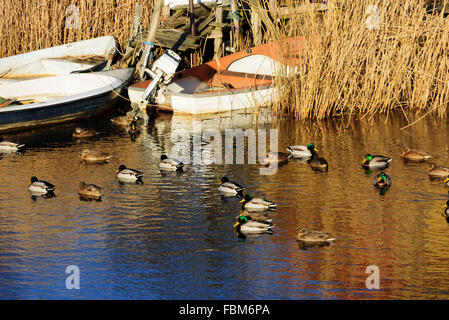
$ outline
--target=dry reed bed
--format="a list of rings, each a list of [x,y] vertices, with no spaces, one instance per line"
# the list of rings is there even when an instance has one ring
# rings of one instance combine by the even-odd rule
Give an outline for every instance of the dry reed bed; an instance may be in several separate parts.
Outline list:
[[[412,111],[416,115],[434,114],[439,117],[446,117],[449,100],[449,62],[448,58],[449,38],[449,18],[445,18],[441,15],[431,15],[426,12],[426,0],[387,0],[379,1],[330,0],[324,1],[329,9],[322,15],[311,9],[304,15],[297,15],[287,22],[274,23],[265,20],[267,35],[263,38],[267,41],[300,35],[316,35],[304,53],[298,67],[298,72],[293,81],[278,80],[281,87],[281,101],[272,108],[279,114],[290,115],[303,119],[310,118],[322,119],[342,113],[353,115],[371,116],[377,113],[387,113],[395,109]],[[368,5],[377,5],[379,12],[379,28],[370,29],[366,28],[366,20],[371,16]],[[284,0],[287,6],[292,8],[300,4],[312,7],[309,1]],[[258,0],[261,5],[267,7],[268,0]]]
[[[0,4],[0,17],[0,57],[4,57],[35,50],[76,41],[107,35],[115,35],[121,42],[128,39],[133,19],[136,1],[143,5],[142,25],[148,25],[150,15],[152,11],[153,0],[38,0],[2,0]],[[74,11],[66,11],[71,4],[77,6],[79,10],[79,29],[66,29],[66,21],[73,22]]]

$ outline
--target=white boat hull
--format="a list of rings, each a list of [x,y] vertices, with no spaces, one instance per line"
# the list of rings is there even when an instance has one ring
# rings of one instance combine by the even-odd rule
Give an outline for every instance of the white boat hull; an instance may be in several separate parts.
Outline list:
[[[134,68],[90,73],[74,74],[22,81],[0,86],[0,95],[6,99],[31,102],[23,105],[11,105],[0,108],[0,132],[20,130],[26,128],[66,122],[94,115],[102,112],[112,105],[112,101],[117,98],[121,90],[128,82],[134,73]]]
[[[273,85],[254,89],[234,91],[228,90],[202,94],[193,94],[173,93],[169,92],[159,93],[156,97],[156,102],[159,108],[168,110],[177,113],[197,114],[218,113],[246,109],[252,109],[257,107],[269,105],[277,101],[276,97],[275,86]],[[144,90],[140,88],[130,87],[128,90],[129,97],[132,102],[133,106],[142,109],[146,109],[146,104],[142,103],[142,95]]]

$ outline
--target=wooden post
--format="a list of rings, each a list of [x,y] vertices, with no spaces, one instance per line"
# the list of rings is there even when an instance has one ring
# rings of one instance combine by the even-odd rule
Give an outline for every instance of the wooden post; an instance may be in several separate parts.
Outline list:
[[[231,33],[231,37],[233,37],[233,48],[237,51],[239,47],[239,39],[240,35],[238,15],[236,0],[231,0],[231,24],[233,24],[234,34],[232,35]]]
[[[140,79],[143,79],[144,75],[144,71],[147,66],[148,60],[150,53],[151,49],[153,48],[157,30],[160,22],[163,4],[164,0],[157,0],[153,9],[150,26],[147,37],[144,43],[144,47],[142,55],[137,67],[138,74]]]
[[[262,35],[261,24],[261,18],[258,10],[254,9],[253,9],[251,13],[251,25],[253,37],[253,41],[255,45],[257,45],[261,44]]]
[[[221,57],[222,36],[223,35],[221,27],[216,27],[215,33],[216,32],[219,36],[218,35],[215,39],[214,37],[214,55],[217,59]],[[216,7],[215,18],[216,16],[216,22],[219,23],[223,23],[223,7],[219,6],[220,7]]]
[[[193,0],[189,0],[189,9],[190,27],[190,34],[193,36],[197,35],[196,34],[195,28],[195,24],[194,7]]]

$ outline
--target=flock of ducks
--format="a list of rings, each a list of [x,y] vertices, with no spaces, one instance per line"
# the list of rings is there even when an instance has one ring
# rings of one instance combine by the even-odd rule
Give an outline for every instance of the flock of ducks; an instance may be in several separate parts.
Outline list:
[[[240,202],[242,211],[240,215],[236,217],[236,222],[233,227],[237,233],[243,235],[252,234],[271,233],[274,227],[272,220],[269,216],[270,212],[276,209],[277,205],[273,202],[264,198],[256,198],[249,193],[244,195],[245,187],[235,182],[231,181],[226,177],[222,177],[218,190],[224,197],[234,197],[243,198]],[[319,157],[317,148],[312,142],[307,145],[294,145],[287,148],[288,154],[280,152],[276,153],[269,153],[260,164],[268,166],[275,164],[280,165],[286,164],[289,158],[305,159],[313,171],[328,172],[328,162],[323,157]],[[392,180],[383,170],[390,165],[392,158],[387,156],[366,154],[362,162],[362,167],[366,170],[376,170],[380,171],[374,178],[372,182],[374,186],[380,189],[382,195],[391,186]],[[301,243],[309,245],[326,245],[336,240],[333,236],[327,233],[301,228],[295,238]],[[33,197],[40,196],[49,197],[54,196],[55,186],[46,181],[33,176],[28,189]],[[128,168],[123,163],[118,169],[116,176],[120,182],[129,183],[142,183],[144,173],[136,169]],[[77,192],[81,199],[88,200],[100,200],[103,195],[101,188],[97,185],[80,182]],[[86,149],[80,154],[80,162],[87,164],[96,163],[94,164],[108,163],[112,156],[103,152]],[[137,119],[127,115],[114,118],[110,120],[114,125],[125,127],[130,135],[137,134],[141,131],[137,123]],[[181,161],[162,155],[159,162],[158,166],[161,171],[183,171],[184,165]],[[408,149],[400,154],[400,157],[407,161],[420,162],[428,161],[432,156],[428,153],[420,150]],[[445,183],[449,188],[449,168],[430,163],[427,173],[431,179],[437,179],[446,178]],[[3,140],[0,136],[0,160],[2,153],[20,152],[25,145]],[[73,134],[73,138],[90,138],[98,136],[99,132],[91,129],[76,128]],[[445,206],[444,214],[449,223],[449,199]]]
[[[277,205],[273,201],[263,198],[256,198],[250,193],[243,195],[245,187],[235,182],[231,181],[227,177],[223,177],[218,190],[224,197],[239,197],[244,199],[240,200],[242,212],[236,218],[236,222],[233,227],[238,234],[245,236],[249,234],[253,234],[272,233],[274,226],[269,214],[276,209]],[[275,163],[279,166],[288,163],[288,158],[292,157],[297,158],[306,159],[312,170],[326,172],[328,171],[328,163],[326,159],[318,156],[318,150],[312,142],[306,146],[299,145],[287,147],[287,151],[291,154],[280,153],[269,153],[265,159],[261,161],[261,165],[270,166]],[[334,237],[327,233],[301,228],[297,234],[296,239],[301,245],[304,248],[327,245],[335,241]]]

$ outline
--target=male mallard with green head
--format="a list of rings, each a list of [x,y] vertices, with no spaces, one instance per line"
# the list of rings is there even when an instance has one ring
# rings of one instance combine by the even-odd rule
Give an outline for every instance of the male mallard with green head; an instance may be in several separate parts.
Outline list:
[[[129,124],[128,131],[129,134],[136,135],[141,132],[139,128],[136,120],[131,120],[133,121]]]
[[[242,210],[242,211],[239,216],[236,217],[237,220],[240,216],[243,216],[254,221],[260,222],[268,224],[272,224],[272,220],[269,216],[264,214],[265,213],[257,212],[250,212],[246,210]]]
[[[240,233],[247,234],[255,234],[268,233],[272,232],[273,226],[270,224],[254,221],[251,218],[243,216],[239,216],[236,223],[233,226],[236,231]]]
[[[328,164],[327,160],[323,158],[318,156],[318,150],[312,142],[307,145],[307,149],[311,152],[312,156],[308,161],[309,164],[313,171],[328,171]]]
[[[388,188],[391,186],[392,182],[391,178],[383,172],[381,172],[375,176],[373,180],[373,184],[375,187],[382,188]]]
[[[388,167],[392,159],[392,158],[386,156],[366,154],[362,162],[362,167],[366,169],[373,168],[381,168]]]

